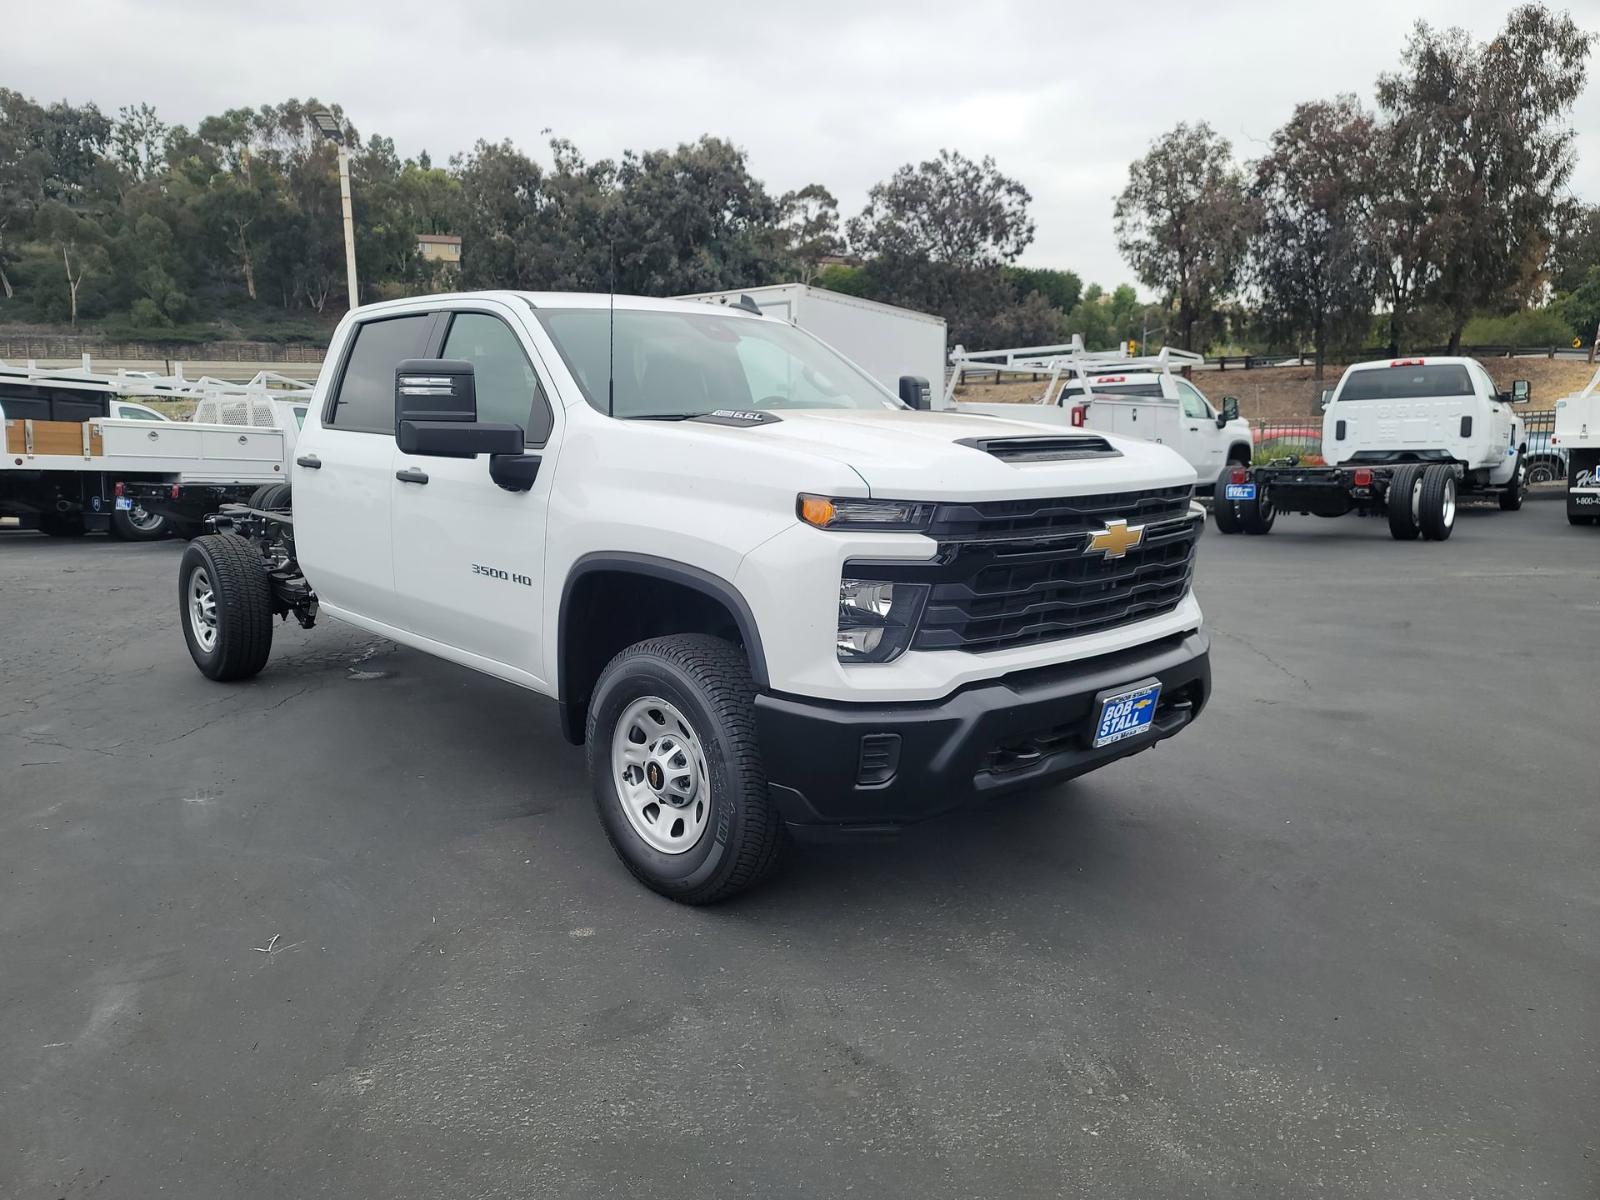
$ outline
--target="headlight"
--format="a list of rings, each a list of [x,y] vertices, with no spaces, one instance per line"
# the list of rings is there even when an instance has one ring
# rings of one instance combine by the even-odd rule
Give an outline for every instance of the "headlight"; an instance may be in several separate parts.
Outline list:
[[[837,657],[843,662],[882,663],[896,658],[907,648],[927,595],[928,585],[850,578],[841,579],[836,647]]]
[[[797,513],[801,520],[817,528],[836,530],[919,531],[927,529],[936,505],[925,502],[868,499],[838,499],[802,494],[797,499]]]

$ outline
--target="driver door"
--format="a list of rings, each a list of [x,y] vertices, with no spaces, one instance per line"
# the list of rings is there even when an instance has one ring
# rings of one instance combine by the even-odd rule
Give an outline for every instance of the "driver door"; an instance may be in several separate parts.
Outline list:
[[[1180,378],[1175,380],[1180,406],[1179,434],[1181,451],[1194,467],[1201,483],[1214,482],[1223,467],[1227,448],[1223,430],[1217,427],[1216,414],[1202,393],[1187,381]]]
[[[391,485],[396,590],[406,629],[452,652],[444,655],[524,684],[540,685],[548,676],[541,643],[544,551],[549,495],[554,473],[555,413],[520,321],[514,314],[485,307],[446,311],[438,358],[464,360],[474,366],[479,420],[522,425],[528,453],[542,458],[533,487],[524,493],[501,488],[490,477],[488,456],[457,458],[410,455],[395,449]]]

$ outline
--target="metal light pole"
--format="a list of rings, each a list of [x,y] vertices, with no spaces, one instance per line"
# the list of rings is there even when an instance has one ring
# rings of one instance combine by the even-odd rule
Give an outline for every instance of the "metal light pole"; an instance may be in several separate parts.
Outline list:
[[[356,263],[349,157],[342,130],[336,118],[326,109],[315,110],[311,115],[319,133],[336,144],[339,173],[349,306],[353,310],[359,306],[359,287]]]

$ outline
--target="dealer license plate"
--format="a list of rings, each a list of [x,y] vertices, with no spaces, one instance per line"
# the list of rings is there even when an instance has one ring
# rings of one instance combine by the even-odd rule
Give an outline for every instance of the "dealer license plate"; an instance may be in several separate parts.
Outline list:
[[[127,497],[115,497],[115,507],[117,510],[128,511],[133,508],[133,502],[131,498]]]
[[[1225,498],[1229,500],[1254,500],[1256,496],[1256,487],[1255,483],[1235,484],[1225,484]]]
[[[1147,732],[1152,726],[1162,685],[1159,681],[1136,684],[1132,687],[1100,698],[1097,710],[1093,748],[1099,748]]]

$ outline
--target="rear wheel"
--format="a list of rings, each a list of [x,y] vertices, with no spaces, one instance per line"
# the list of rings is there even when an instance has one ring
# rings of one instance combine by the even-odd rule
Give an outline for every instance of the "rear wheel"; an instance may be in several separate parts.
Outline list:
[[[179,586],[180,617],[186,642],[197,668],[210,679],[228,681],[247,678],[259,672],[269,657],[272,638],[271,590],[267,569],[258,551],[247,539],[231,534],[210,534],[191,541],[181,560]]]
[[[1499,493],[1498,500],[1500,509],[1504,511],[1517,511],[1522,507],[1524,495],[1525,468],[1519,454],[1516,466],[1509,481]]]
[[[1386,493],[1386,509],[1391,536],[1397,540],[1415,540],[1420,531],[1422,475],[1421,468],[1415,465],[1404,465],[1394,469]]]
[[[1264,535],[1270,532],[1275,522],[1276,513],[1271,496],[1271,489],[1267,484],[1258,481],[1254,500],[1239,501],[1239,519],[1244,532],[1251,535]]]
[[[1420,530],[1425,540],[1446,541],[1451,535],[1455,521],[1457,504],[1457,485],[1454,473],[1451,468],[1441,465],[1430,465],[1422,472],[1420,500]]]
[[[1213,497],[1213,510],[1219,532],[1226,534],[1239,533],[1240,525],[1236,506],[1238,502],[1227,499],[1224,493],[1229,481],[1229,473],[1225,470],[1215,483]]]
[[[113,536],[126,541],[153,541],[165,538],[171,530],[171,524],[166,516],[149,512],[137,504],[133,509],[112,511],[110,522],[110,530]]]
[[[683,903],[704,904],[728,898],[764,879],[776,865],[787,836],[771,800],[755,734],[753,686],[745,653],[726,641],[701,633],[650,639],[624,650],[603,670],[590,703],[586,732],[590,773],[598,815],[611,845],[631,873],[652,890]]]
[[[278,482],[263,485],[254,492],[249,501],[249,507],[269,511],[287,510],[290,506],[291,494],[291,485],[286,482]]]
[[[1536,458],[1526,465],[1523,481],[1524,488],[1552,483],[1565,476],[1565,467],[1556,461],[1546,458]]]

